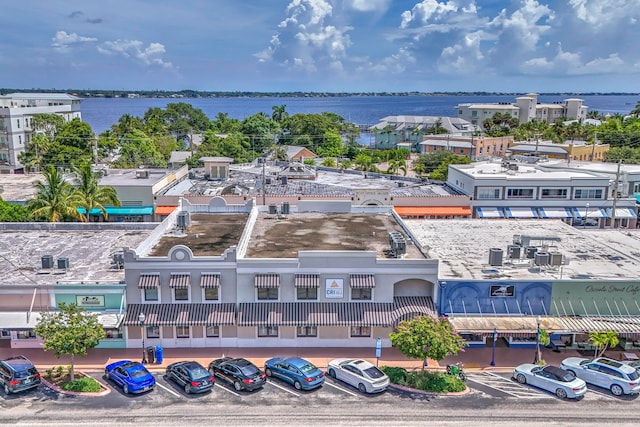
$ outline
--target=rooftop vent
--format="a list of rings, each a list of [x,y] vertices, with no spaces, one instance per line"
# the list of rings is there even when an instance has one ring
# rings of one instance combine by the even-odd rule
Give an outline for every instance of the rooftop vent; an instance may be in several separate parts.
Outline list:
[[[143,169],[136,171],[136,178],[139,179],[148,179],[149,177],[149,170]]]
[[[45,255],[41,257],[42,269],[52,269],[54,265],[53,255]]]
[[[121,252],[117,252],[113,254],[113,263],[116,267],[118,269],[123,269],[124,267],[124,254]]]
[[[489,265],[492,266],[502,266],[503,258],[503,250],[500,248],[491,248],[489,254]]]
[[[188,211],[182,211],[178,213],[177,218],[177,226],[182,229],[186,229],[189,225],[190,216]]]
[[[69,259],[65,257],[61,258],[58,258],[57,261],[57,268],[66,270],[69,269]]]

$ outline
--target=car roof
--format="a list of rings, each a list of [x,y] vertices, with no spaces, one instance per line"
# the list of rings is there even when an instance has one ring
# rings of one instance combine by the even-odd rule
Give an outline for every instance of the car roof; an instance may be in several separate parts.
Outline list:
[[[568,372],[568,371],[552,365],[548,365],[543,368],[545,371],[558,376],[559,377],[564,377]]]
[[[362,359],[356,359],[352,361],[351,360],[350,364],[354,365],[361,369],[367,369],[374,366],[374,365],[367,361]]]
[[[241,367],[244,366],[249,366],[253,365],[253,363],[243,358],[237,358],[229,361],[230,362],[236,365]]]
[[[306,365],[310,364],[310,362],[302,358],[298,357],[291,357],[283,360],[284,361],[296,367],[300,368]]]
[[[17,357],[12,357],[4,360],[3,362],[12,368],[16,370],[27,369],[34,367],[33,363],[30,360],[23,356],[15,356]]]
[[[188,369],[192,369],[199,368],[205,369],[204,368],[199,362],[195,361],[184,361],[177,364],[182,365]]]
[[[635,369],[627,364],[622,363],[622,362],[607,358],[598,358],[593,361],[610,367],[616,369],[620,370],[621,372],[628,373],[635,371]]]

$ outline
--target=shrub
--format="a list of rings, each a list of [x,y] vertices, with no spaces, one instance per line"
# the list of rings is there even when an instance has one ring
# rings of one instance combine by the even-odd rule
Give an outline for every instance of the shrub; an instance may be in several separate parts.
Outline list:
[[[53,375],[53,368],[49,368],[51,369],[46,369],[45,372],[47,377],[51,378]]]
[[[407,376],[407,370],[403,368],[399,367],[392,367],[382,366],[380,369],[389,376],[390,380],[392,383],[401,385],[405,384]]]
[[[466,383],[457,377],[440,372],[418,371],[409,372],[402,368],[392,367],[383,367],[381,368],[389,377],[391,382],[395,384],[402,385],[420,390],[430,392],[440,393],[453,392],[460,392],[466,390]]]
[[[62,376],[64,370],[63,366],[57,366],[56,368],[55,366],[56,375],[58,376]]]
[[[101,389],[100,385],[95,379],[88,377],[84,377],[64,384],[62,387],[63,390],[77,392],[99,392]]]

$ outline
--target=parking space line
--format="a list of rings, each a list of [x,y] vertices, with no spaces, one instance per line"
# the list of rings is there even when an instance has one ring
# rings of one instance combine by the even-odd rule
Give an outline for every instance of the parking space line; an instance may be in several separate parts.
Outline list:
[[[591,392],[600,396],[605,397],[609,399],[616,400],[613,396],[606,394],[597,390],[592,389],[588,388],[588,392]]]
[[[214,385],[214,386],[222,389],[238,397],[240,397],[241,396],[237,393],[229,389],[228,388],[221,385],[220,385],[216,382]]]
[[[182,397],[181,395],[170,389],[157,382],[156,381],[156,385],[161,388],[167,391],[177,397]]]
[[[271,381],[267,381],[267,383],[282,390],[294,395],[294,396],[298,397],[302,396],[286,388]]]
[[[350,391],[343,388],[337,386],[326,381],[325,380],[324,384],[344,392],[351,395],[355,397],[358,397],[358,395]]]

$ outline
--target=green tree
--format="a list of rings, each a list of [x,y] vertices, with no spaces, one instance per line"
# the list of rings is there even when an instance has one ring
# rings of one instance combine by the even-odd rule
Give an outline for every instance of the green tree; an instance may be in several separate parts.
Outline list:
[[[181,102],[177,103],[171,103],[167,104],[164,115],[167,122],[169,131],[174,135],[177,141],[184,141],[191,136],[192,132],[201,133],[209,129],[210,121],[204,112],[200,109],[194,108],[191,104]]]
[[[131,133],[126,135],[122,142],[119,152],[120,156],[114,163],[116,166],[124,168],[136,168],[141,166],[162,168],[166,167],[167,162],[152,139],[147,136],[142,130],[135,130]]]
[[[389,335],[393,347],[397,349],[405,356],[413,359],[417,359],[425,361],[429,358],[434,360],[439,361],[450,355],[454,355],[463,350],[466,344],[462,338],[453,328],[450,322],[445,317],[437,318],[429,316],[417,316],[410,320],[406,320],[400,323],[396,330]]]
[[[76,356],[86,356],[88,350],[97,346],[106,335],[104,329],[98,322],[96,314],[91,314],[75,304],[60,303],[58,312],[40,312],[40,318],[35,328],[36,334],[43,339],[43,347],[45,351],[53,350],[57,359],[62,355],[69,355],[71,359],[70,380],[74,381],[74,365]]]
[[[74,167],[75,183],[75,195],[77,207],[84,209],[84,214],[80,214],[83,221],[90,222],[90,211],[97,208],[101,213],[104,219],[108,220],[108,215],[104,206],[107,205],[119,207],[120,205],[116,190],[112,187],[107,186],[99,187],[99,181],[98,174],[93,172],[89,163],[84,163],[79,166]]]
[[[77,197],[75,196],[73,186],[65,180],[62,173],[52,166],[48,166],[43,172],[44,182],[40,181],[36,184],[36,198],[29,201],[26,205],[31,217],[36,220],[42,220],[52,222],[59,222],[71,218],[80,219],[81,216],[77,209],[78,205]]]
[[[28,209],[24,206],[16,204],[9,203],[5,201],[0,197],[0,222],[27,222],[30,220],[29,213]]]
[[[595,348],[595,357],[601,357],[605,352],[608,348],[612,348],[618,345],[619,339],[617,333],[613,331],[605,331],[603,332],[593,332],[589,334],[589,340],[594,344]]]

